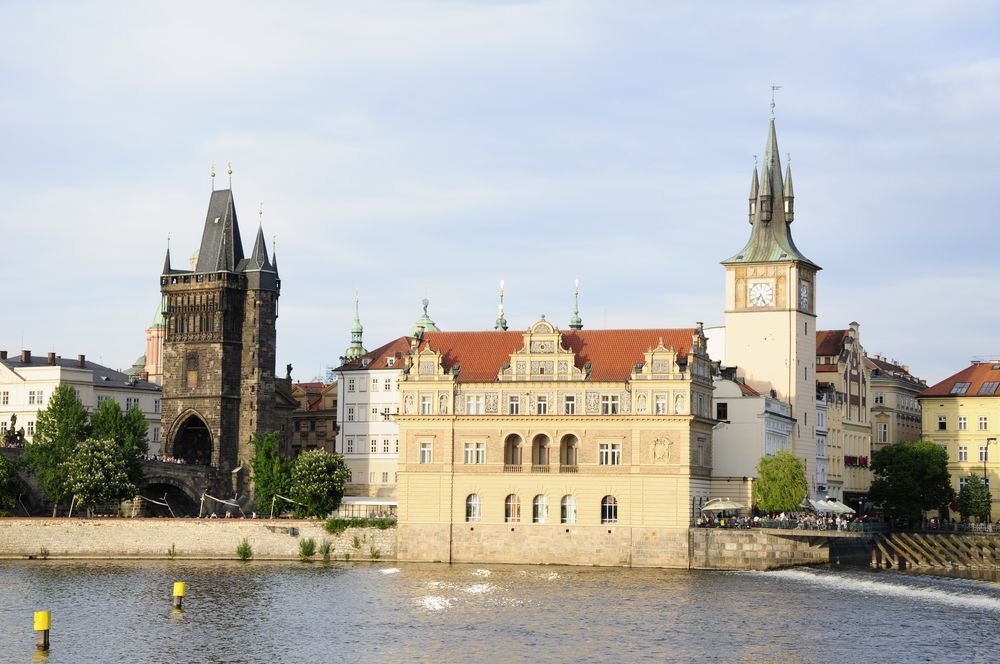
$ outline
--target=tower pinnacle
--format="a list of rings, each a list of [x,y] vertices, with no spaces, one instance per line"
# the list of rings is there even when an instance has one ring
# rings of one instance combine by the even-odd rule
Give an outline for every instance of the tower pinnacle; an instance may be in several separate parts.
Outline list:
[[[507,322],[504,317],[504,311],[503,304],[505,283],[502,279],[499,284],[499,297],[498,316],[495,325],[495,330],[500,331],[506,331],[508,328]]]
[[[581,330],[583,326],[582,320],[579,314],[579,303],[580,281],[577,277],[575,281],[575,298],[574,313],[570,320],[569,328],[575,330]]]

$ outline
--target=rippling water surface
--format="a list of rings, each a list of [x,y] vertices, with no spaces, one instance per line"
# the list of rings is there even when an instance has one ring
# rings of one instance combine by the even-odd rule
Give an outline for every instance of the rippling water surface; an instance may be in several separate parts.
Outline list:
[[[995,636],[1000,613],[1000,583],[873,572],[813,569],[736,573],[597,568],[394,564],[300,564],[252,563],[0,561],[0,662],[30,662],[35,655],[31,613],[42,608],[52,610],[51,650],[47,662],[274,662],[519,661],[836,662],[999,661],[1000,637]],[[172,612],[169,594],[174,580],[188,581],[184,613]]]

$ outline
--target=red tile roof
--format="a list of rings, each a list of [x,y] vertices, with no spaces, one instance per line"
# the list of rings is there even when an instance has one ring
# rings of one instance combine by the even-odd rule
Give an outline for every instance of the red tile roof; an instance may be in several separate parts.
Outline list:
[[[840,330],[818,330],[816,334],[816,356],[830,356],[839,355],[843,346],[844,338],[850,334],[850,329],[844,329]]]
[[[816,366],[816,373],[833,373],[838,371],[838,365],[834,364],[820,364]]]
[[[992,390],[993,394],[979,394],[984,383],[1000,382],[1000,361],[996,362],[975,363],[925,390],[917,396],[922,397],[953,396],[975,397],[980,396],[1000,396],[1000,389]],[[971,383],[962,395],[952,395],[951,391],[955,383]]]
[[[751,387],[742,382],[738,383],[740,388],[741,392],[744,396],[755,397],[759,397],[760,393],[755,390]]]
[[[677,350],[679,360],[686,359],[695,328],[677,329],[642,329],[562,331],[563,345],[576,353],[576,368],[583,368],[586,363],[591,363],[590,381],[622,381],[628,378],[636,364],[644,362],[644,352],[657,346],[661,338],[665,347]],[[432,350],[442,353],[442,363],[449,371],[456,363],[460,365],[459,382],[489,382],[495,380],[502,366],[510,362],[510,355],[524,347],[524,331],[472,331],[468,332],[430,332],[424,334],[421,349],[429,345]],[[404,358],[409,349],[409,338],[402,337],[364,356],[372,360],[367,368],[383,368],[385,358],[400,351]],[[344,365],[343,369],[361,369],[360,359]]]
[[[908,368],[889,361],[880,356],[865,356],[865,364],[872,372],[873,378],[878,378],[879,376],[895,378],[912,383],[917,386],[924,385],[924,381],[911,374]]]
[[[410,346],[410,337],[403,336],[393,340],[356,359],[342,365],[336,370],[388,369],[402,369],[404,365],[404,359],[409,352]],[[393,366],[388,365],[388,358],[393,358],[394,362]],[[369,360],[366,367],[364,360]]]

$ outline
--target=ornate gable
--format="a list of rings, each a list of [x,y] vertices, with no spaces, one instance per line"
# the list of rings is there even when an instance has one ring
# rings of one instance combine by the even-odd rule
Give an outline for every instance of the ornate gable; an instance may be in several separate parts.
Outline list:
[[[498,381],[552,381],[556,380],[569,381],[586,379],[586,371],[576,367],[576,354],[564,346],[561,332],[543,316],[523,334],[523,348],[510,354],[510,361],[498,372]]]

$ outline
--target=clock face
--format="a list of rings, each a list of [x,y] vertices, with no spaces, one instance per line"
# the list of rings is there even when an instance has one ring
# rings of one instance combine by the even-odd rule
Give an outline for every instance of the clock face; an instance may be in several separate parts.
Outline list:
[[[763,307],[770,306],[773,302],[773,288],[771,284],[763,282],[752,284],[749,291],[749,301],[752,306],[759,307]]]
[[[809,287],[807,282],[804,281],[800,283],[800,305],[802,309],[808,309],[809,305]]]

